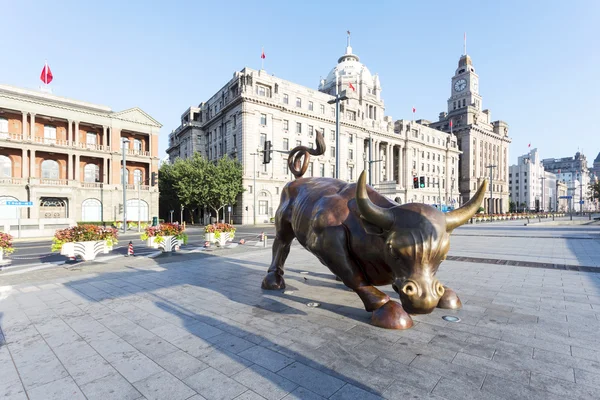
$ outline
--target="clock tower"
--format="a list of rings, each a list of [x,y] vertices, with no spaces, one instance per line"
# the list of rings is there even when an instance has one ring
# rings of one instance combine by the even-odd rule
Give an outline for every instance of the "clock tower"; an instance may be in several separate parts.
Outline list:
[[[448,113],[450,114],[469,106],[473,107],[478,110],[482,110],[482,100],[479,94],[479,78],[474,69],[471,59],[468,55],[463,55],[460,59],[456,70],[451,82],[451,93],[448,102]]]

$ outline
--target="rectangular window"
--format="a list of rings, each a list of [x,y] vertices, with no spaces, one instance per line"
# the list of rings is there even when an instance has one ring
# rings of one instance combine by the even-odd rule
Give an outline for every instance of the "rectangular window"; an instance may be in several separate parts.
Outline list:
[[[290,130],[289,129],[289,121],[287,120],[283,120],[283,129],[286,131]]]
[[[261,85],[257,85],[257,94],[260,96],[267,97],[271,97],[271,89],[272,88]]]
[[[95,146],[97,143],[97,134],[92,132],[87,132],[86,135],[86,144],[89,146]]]
[[[310,177],[311,177],[315,176],[313,174],[313,162],[310,162],[308,168],[308,173]]]
[[[331,140],[334,141],[335,139],[335,130],[331,130],[330,133],[331,131]]]
[[[320,176],[323,177],[325,176],[325,164],[322,164],[321,162],[320,167]]]
[[[289,104],[289,98],[288,94],[284,94],[283,97],[283,103],[285,104]]]
[[[331,177],[335,178],[335,165],[331,165]]]
[[[313,148],[314,146],[315,145],[311,142],[309,142],[308,145],[309,148]]]
[[[289,171],[287,163],[287,159],[283,158],[282,161],[282,171],[283,175],[288,175],[289,173]]]
[[[325,106],[321,104],[320,107],[321,114],[325,114]]]
[[[301,107],[302,105],[302,103],[301,98],[297,97],[296,100],[296,107]]]
[[[261,215],[267,215],[268,213],[268,201],[266,200],[259,200],[258,213]]]
[[[44,125],[44,143],[48,144],[57,142],[56,141],[56,127],[48,125]],[[77,132],[74,133],[77,134]]]
[[[261,114],[260,121],[261,125],[266,126],[267,124],[267,115],[265,114]]]
[[[310,125],[308,127],[308,133],[311,138],[314,134],[314,127]]]
[[[349,134],[348,137],[348,139],[349,143],[353,143],[353,134]]]
[[[356,119],[356,112],[354,111],[348,111],[347,114],[347,118],[352,121],[355,121]]]
[[[331,157],[333,157],[333,159],[336,155],[336,151],[335,147],[331,147]]]
[[[237,124],[237,115],[234,114],[233,117],[233,128],[236,128]]]
[[[249,185],[248,190],[249,194],[252,194],[253,192],[253,186],[251,185]]]
[[[289,139],[285,138],[283,140],[283,150],[289,150]]]
[[[260,137],[260,145],[261,149],[264,149],[265,145],[267,138],[266,140],[267,135],[265,134],[261,134]]]
[[[349,149],[349,160],[353,160],[353,149]]]
[[[235,135],[234,133],[233,138],[233,144],[234,148],[237,147],[236,133]]]
[[[296,125],[296,133],[301,133],[302,131],[302,124],[299,122],[297,122]]]
[[[349,168],[348,166],[348,178],[351,182],[354,179],[353,168],[351,165]]]
[[[309,101],[308,105],[308,109],[309,111],[313,111],[313,108],[314,106],[312,101]]]

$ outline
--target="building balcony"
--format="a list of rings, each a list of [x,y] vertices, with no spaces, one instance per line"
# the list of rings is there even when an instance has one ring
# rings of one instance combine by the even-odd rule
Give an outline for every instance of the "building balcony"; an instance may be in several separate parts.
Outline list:
[[[117,189],[122,188],[122,184],[109,184],[98,182],[86,182],[64,179],[29,178],[18,178],[12,177],[6,178],[0,178],[0,186],[18,186],[22,187],[26,185],[35,186],[40,186],[67,187],[83,189]],[[134,184],[127,184],[126,186],[128,191],[138,191],[138,185]],[[151,186],[147,185],[139,185],[139,191],[151,191]]]

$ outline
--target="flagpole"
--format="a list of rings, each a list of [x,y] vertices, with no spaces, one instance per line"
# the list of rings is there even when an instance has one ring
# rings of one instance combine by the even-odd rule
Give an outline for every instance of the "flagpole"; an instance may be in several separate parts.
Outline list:
[[[464,32],[464,55],[467,55],[467,43],[466,32]]]
[[[48,67],[47,60],[45,60],[44,75],[44,79],[45,87],[47,90],[47,77]]]
[[[264,47],[261,47],[261,70],[264,70],[264,56],[263,58],[264,52]]]

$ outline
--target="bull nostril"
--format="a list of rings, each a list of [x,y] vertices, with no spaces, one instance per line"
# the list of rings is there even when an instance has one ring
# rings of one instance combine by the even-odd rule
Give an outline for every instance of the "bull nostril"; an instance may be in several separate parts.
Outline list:
[[[445,290],[442,284],[438,282],[436,285],[436,292],[439,297],[442,297],[444,295],[445,291]]]
[[[407,283],[403,286],[402,290],[406,295],[411,296],[417,293],[417,290],[416,285],[410,282],[408,283]]]

